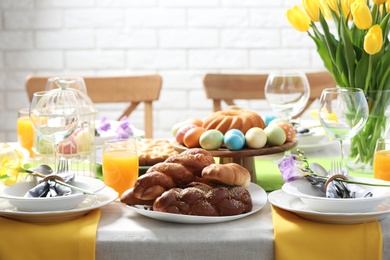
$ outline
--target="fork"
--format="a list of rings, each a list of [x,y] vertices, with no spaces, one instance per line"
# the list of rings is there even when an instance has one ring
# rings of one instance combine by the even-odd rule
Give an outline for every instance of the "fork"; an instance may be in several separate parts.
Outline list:
[[[329,172],[329,178],[325,185],[325,190],[331,181],[334,185],[334,188],[339,197],[344,198],[350,198],[349,193],[347,188],[344,183],[345,182],[339,181],[336,180],[339,179],[347,179],[342,170],[341,162],[339,161],[331,161],[331,164]]]
[[[67,172],[69,169],[69,163],[68,159],[67,159],[63,157],[62,156],[59,160],[59,162],[57,168],[57,174],[60,173]]]

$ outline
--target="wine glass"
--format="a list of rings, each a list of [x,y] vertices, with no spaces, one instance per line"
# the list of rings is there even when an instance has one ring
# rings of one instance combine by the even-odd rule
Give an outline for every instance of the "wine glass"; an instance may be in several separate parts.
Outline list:
[[[43,91],[34,93],[30,106],[29,116],[33,126],[37,133],[44,139],[53,143],[54,164],[56,169],[57,163],[57,150],[59,142],[60,142],[72,134],[77,127],[79,118],[78,111],[78,100],[74,92],[63,88],[59,88],[49,91]]]
[[[282,72],[278,73],[271,73],[268,77],[265,86],[265,96],[269,104],[274,112],[279,117],[289,121],[295,116],[302,112],[306,105],[309,99],[310,95],[310,89],[308,81],[305,73],[299,72]]]
[[[363,90],[356,88],[327,88],[322,91],[319,103],[319,119],[321,124],[327,133],[339,140],[340,145],[341,165],[344,166],[344,150],[343,141],[353,137],[359,133],[367,122],[369,112],[368,109],[368,105]]]

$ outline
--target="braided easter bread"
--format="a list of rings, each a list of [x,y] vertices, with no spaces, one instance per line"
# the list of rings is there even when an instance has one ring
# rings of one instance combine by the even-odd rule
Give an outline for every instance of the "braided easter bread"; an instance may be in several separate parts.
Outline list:
[[[251,211],[253,206],[251,197],[249,191],[242,187],[237,186],[235,187],[228,187],[224,186],[213,188],[208,188],[202,185],[197,185],[197,186],[185,188],[184,189],[178,188],[171,189],[165,192],[159,197],[155,201],[153,205],[153,210],[163,212],[179,214],[205,216],[224,216],[237,215]]]
[[[198,179],[202,172],[203,168],[215,162],[213,157],[210,153],[203,149],[193,148],[194,149],[189,149],[180,154],[169,157],[165,162],[156,164],[156,165],[148,169],[146,173],[140,177],[139,177],[134,186],[133,193],[133,197],[143,200],[153,200],[160,196],[165,191],[177,187],[184,187],[188,184]]]

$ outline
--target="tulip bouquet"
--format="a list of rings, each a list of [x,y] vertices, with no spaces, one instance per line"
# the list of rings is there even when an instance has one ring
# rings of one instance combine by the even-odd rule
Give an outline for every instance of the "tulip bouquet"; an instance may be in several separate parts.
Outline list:
[[[308,33],[309,37],[315,42],[318,53],[323,61],[325,68],[332,74],[337,85],[344,88],[362,88],[367,98],[370,110],[370,116],[364,129],[352,139],[349,159],[353,158],[354,162],[363,166],[372,165],[373,154],[376,140],[388,131],[388,117],[390,113],[390,70],[389,32],[390,0],[302,0],[302,8],[295,6],[287,10],[286,15],[291,25],[299,31]],[[329,25],[330,20],[334,26]]]

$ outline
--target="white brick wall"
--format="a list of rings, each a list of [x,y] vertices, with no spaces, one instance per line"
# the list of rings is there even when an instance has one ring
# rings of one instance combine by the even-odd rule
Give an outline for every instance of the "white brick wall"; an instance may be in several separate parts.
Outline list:
[[[298,0],[145,0],[17,0],[0,0],[0,120],[0,141],[16,141],[15,124],[18,108],[28,106],[27,95],[24,88],[24,79],[27,74],[72,75],[134,75],[156,73],[163,75],[163,87],[159,102],[155,102],[155,137],[170,137],[170,128],[174,123],[192,117],[204,117],[212,111],[211,101],[206,99],[202,85],[202,77],[206,72],[261,73],[282,69],[318,70],[322,69],[322,62],[316,53],[314,45],[305,33],[300,33],[291,28],[284,16],[285,10],[294,4],[300,4]],[[118,116],[118,111],[124,109],[124,103],[115,106],[98,104],[99,117],[105,116],[114,119]],[[240,104],[266,113],[270,111],[266,101],[241,101]],[[130,121],[139,128],[143,127],[141,110],[138,110]]]

